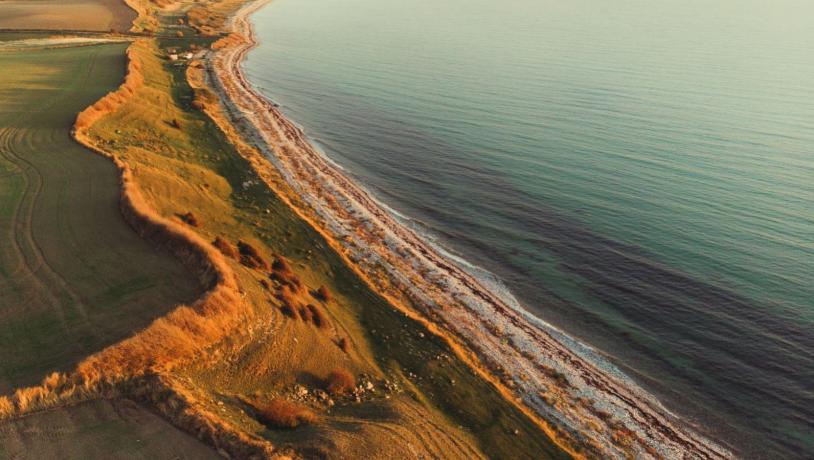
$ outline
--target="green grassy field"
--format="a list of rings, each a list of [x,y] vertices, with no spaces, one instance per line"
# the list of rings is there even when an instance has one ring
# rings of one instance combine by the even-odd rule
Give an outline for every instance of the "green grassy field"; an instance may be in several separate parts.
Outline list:
[[[0,430],[0,458],[59,459],[150,459],[205,460],[222,458],[212,449],[202,444],[189,435],[180,431],[164,420],[132,402],[125,400],[94,400],[80,404],[40,413],[4,424]]]
[[[69,369],[87,355],[128,336],[171,309],[175,304],[195,297],[199,287],[174,258],[158,253],[125,223],[118,209],[119,192],[117,172],[110,161],[74,143],[69,132],[77,113],[122,82],[125,65],[123,44],[46,50],[0,53],[0,150],[0,392],[5,393],[16,387],[37,383],[49,371]]]

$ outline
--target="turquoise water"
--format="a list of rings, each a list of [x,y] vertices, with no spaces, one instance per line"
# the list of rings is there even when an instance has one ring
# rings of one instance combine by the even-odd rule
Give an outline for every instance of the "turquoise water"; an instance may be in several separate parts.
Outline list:
[[[787,458],[814,455],[814,106],[814,3],[803,1],[506,0],[499,2],[480,0],[276,0],[254,17],[261,46],[251,53],[245,67],[252,82],[290,116],[331,157],[382,200],[411,219],[413,224],[465,259],[496,274],[528,310],[608,354],[610,359],[689,421],[749,457]]]

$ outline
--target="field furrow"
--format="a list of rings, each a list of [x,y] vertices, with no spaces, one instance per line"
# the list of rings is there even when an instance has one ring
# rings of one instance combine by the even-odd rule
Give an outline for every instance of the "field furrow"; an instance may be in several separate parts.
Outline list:
[[[0,68],[14,68],[16,72],[0,74],[0,195],[0,234],[6,235],[0,243],[0,359],[0,391],[6,392],[16,387],[33,384],[51,371],[68,369],[83,358],[138,331],[179,303],[196,297],[200,287],[174,258],[156,251],[127,225],[118,209],[119,185],[115,167],[106,159],[78,145],[69,134],[77,112],[120,84],[124,71],[124,43],[72,48],[0,53]]]

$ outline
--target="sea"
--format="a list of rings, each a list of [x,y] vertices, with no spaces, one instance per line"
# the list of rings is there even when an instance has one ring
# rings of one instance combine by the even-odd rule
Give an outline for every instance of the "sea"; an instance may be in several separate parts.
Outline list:
[[[748,458],[814,458],[814,1],[802,0],[275,0],[252,17],[260,44],[243,65],[252,84],[304,130],[316,146],[417,231],[454,255],[456,260],[526,310],[595,349],[692,426]]]

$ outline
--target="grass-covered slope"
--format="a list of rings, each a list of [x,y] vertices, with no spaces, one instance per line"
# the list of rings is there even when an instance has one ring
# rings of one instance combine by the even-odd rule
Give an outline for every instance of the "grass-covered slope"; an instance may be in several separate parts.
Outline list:
[[[123,44],[63,49],[0,53],[0,129],[0,298],[0,391],[4,392],[40,381],[50,371],[68,369],[87,356],[134,333],[181,301],[195,297],[199,287],[172,257],[160,253],[136,235],[125,222],[119,210],[119,187],[117,174],[111,162],[78,145],[69,135],[76,113],[121,83],[125,65]]]
[[[117,401],[97,400],[41,413],[7,423],[0,431],[0,459],[81,459],[132,460],[136,459],[153,460],[173,459],[184,460],[212,460],[221,458],[214,449],[199,442],[192,436],[177,429],[161,418],[128,400]]]
[[[273,193],[200,108],[215,102],[204,88],[195,91],[188,85],[186,65],[166,60],[167,48],[188,48],[190,40],[169,40],[137,43],[131,50],[145,81],[131,100],[93,125],[89,132],[90,140],[128,165],[144,197],[164,218],[177,220],[208,240],[225,242],[224,254],[239,249],[240,241],[255,249],[229,259],[245,299],[251,306],[250,320],[200,357],[174,372],[173,376],[207,410],[241,431],[306,455],[396,458],[418,453],[426,456],[518,458],[558,457],[562,455],[535,423],[504,400],[501,394],[457,359],[447,346],[416,322],[408,319],[363,284],[312,228]],[[279,399],[299,402],[315,414],[315,420],[291,430],[262,423],[258,409]],[[345,369],[364,384],[365,391],[331,396],[323,395],[331,371]],[[321,321],[305,311],[309,305],[321,313]],[[316,292],[322,285],[330,293],[328,301]],[[255,251],[260,262],[248,260],[247,254]],[[272,265],[285,259],[283,270]],[[375,390],[366,390],[368,380]]]

